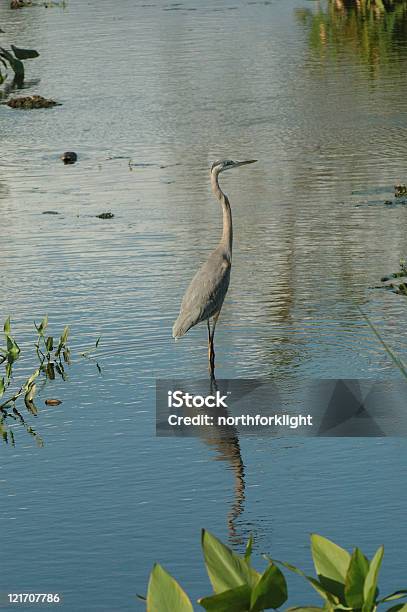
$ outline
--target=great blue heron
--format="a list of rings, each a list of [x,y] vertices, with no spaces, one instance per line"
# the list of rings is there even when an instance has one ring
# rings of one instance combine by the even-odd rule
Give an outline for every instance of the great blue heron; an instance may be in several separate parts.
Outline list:
[[[173,338],[180,338],[192,327],[201,322],[206,320],[208,329],[208,349],[209,369],[212,376],[214,375],[215,363],[214,340],[215,328],[229,285],[232,260],[232,253],[233,231],[231,209],[229,199],[222,191],[219,185],[218,177],[221,172],[244,165],[253,163],[258,160],[237,161],[227,160],[218,160],[212,164],[210,176],[212,190],[222,206],[223,216],[223,232],[219,244],[193,278],[183,298],[179,315],[173,326]],[[212,330],[210,323],[212,318]]]

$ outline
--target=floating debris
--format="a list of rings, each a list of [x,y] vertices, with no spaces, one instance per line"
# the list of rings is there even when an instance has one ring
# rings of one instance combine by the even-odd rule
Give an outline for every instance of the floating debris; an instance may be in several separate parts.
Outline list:
[[[114,214],[110,212],[105,212],[95,216],[98,218],[103,219],[110,219],[114,218]]]
[[[397,294],[402,295],[407,295],[407,264],[405,260],[400,260],[400,269],[399,271],[385,276],[381,278],[382,285],[377,288],[383,288],[391,291]]]
[[[43,211],[42,214],[51,215],[57,215],[61,214],[57,211],[49,210],[45,211]]]
[[[50,398],[45,400],[45,404],[49,406],[57,406],[61,404],[62,402],[62,400]]]
[[[395,197],[397,198],[407,196],[407,185],[403,184],[398,184],[394,186],[395,193]]]
[[[64,163],[66,165],[70,164],[74,164],[77,160],[78,158],[76,153],[75,152],[71,152],[67,151],[69,152],[64,152],[60,157],[60,158]]]
[[[55,106],[61,104],[51,99],[46,99],[41,96],[37,95],[21,97],[14,98],[10,100],[6,103],[9,107],[19,109],[32,109],[47,108]]]
[[[10,5],[10,9],[18,9],[22,8],[26,6],[30,6],[31,4],[31,2],[23,0],[11,0]]]

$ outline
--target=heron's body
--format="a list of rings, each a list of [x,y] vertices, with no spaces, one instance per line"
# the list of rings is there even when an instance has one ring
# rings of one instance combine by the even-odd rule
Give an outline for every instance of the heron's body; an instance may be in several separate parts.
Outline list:
[[[179,315],[173,327],[173,337],[178,338],[184,335],[190,328],[199,323],[215,316],[221,309],[229,286],[231,266],[231,258],[220,244],[212,253],[208,259],[198,271],[193,278],[183,298]]]
[[[224,160],[213,163],[211,170],[211,182],[212,190],[221,204],[223,215],[223,230],[221,239],[217,247],[194,276],[186,292],[182,301],[179,315],[173,326],[173,338],[180,338],[192,327],[206,319],[208,326],[209,361],[212,375],[214,371],[214,355],[213,340],[216,323],[222,307],[229,286],[232,261],[233,230],[231,210],[228,198],[222,191],[218,182],[218,175],[224,170],[253,162],[254,160],[242,162],[234,162],[230,160]],[[213,318],[213,327],[211,332],[209,320]]]

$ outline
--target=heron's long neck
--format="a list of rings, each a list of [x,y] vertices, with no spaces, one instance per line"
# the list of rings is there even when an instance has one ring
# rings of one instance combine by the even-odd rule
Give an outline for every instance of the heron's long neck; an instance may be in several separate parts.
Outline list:
[[[231,260],[232,254],[233,232],[231,208],[228,198],[222,191],[219,185],[217,173],[211,173],[211,184],[213,192],[221,204],[223,213],[223,230],[221,242],[230,258]]]

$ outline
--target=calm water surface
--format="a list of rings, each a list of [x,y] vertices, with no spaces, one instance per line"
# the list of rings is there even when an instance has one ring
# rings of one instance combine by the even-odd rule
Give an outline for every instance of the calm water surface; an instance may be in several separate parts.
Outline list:
[[[383,590],[403,587],[407,559],[400,544],[406,541],[406,445],[403,439],[241,439],[240,449],[205,439],[156,439],[154,433],[154,378],[203,377],[207,366],[206,330],[200,325],[175,346],[170,335],[182,293],[198,265],[219,238],[221,217],[209,189],[208,167],[216,157],[258,158],[258,164],[225,175],[222,183],[232,202],[235,228],[234,266],[231,285],[217,333],[218,377],[271,377],[281,385],[299,385],[304,377],[398,377],[398,373],[356,309],[360,303],[400,356],[407,358],[406,338],[407,302],[395,294],[371,289],[382,275],[396,270],[407,249],[407,206],[386,206],[396,182],[406,181],[407,45],[402,21],[381,45],[363,50],[319,3],[291,0],[267,2],[197,0],[183,3],[98,0],[70,0],[67,9],[38,7],[14,12],[1,3],[0,24],[8,41],[40,50],[41,58],[27,63],[28,91],[61,100],[63,107],[24,113],[0,106],[0,161],[1,319],[10,313],[21,344],[27,349],[32,339],[32,321],[48,313],[53,333],[69,323],[76,353],[90,346],[100,334],[100,376],[93,363],[75,358],[68,381],[51,384],[40,397],[62,396],[61,407],[44,409],[32,424],[46,441],[40,450],[21,427],[15,427],[16,447],[2,447],[1,489],[2,549],[1,591],[61,592],[67,611],[108,611],[142,609],[133,597],[144,590],[153,561],[161,561],[193,597],[210,593],[199,550],[200,527],[206,527],[238,549],[251,531],[256,537],[256,554],[270,552],[310,570],[308,534],[316,530],[349,548],[358,543],[370,555],[380,543],[386,544]],[[293,605],[316,601],[301,580],[290,580]],[[57,158],[65,150],[78,151],[79,163],[67,168]],[[116,217],[101,221],[94,216],[110,210]],[[49,209],[60,215],[42,215]]]

